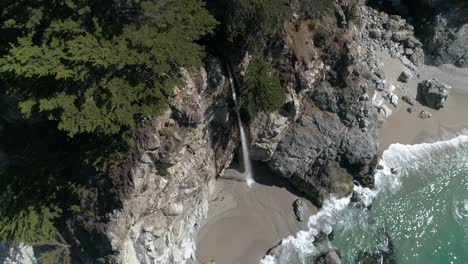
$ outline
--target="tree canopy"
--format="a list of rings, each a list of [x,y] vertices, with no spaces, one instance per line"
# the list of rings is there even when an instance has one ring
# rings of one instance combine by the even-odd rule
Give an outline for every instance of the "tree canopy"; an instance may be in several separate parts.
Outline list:
[[[249,49],[261,49],[265,48],[266,44],[280,32],[282,27],[283,19],[287,11],[287,7],[288,1],[284,0],[220,0],[216,1],[216,11],[224,31],[231,42],[236,42],[239,46],[243,46]]]
[[[89,0],[5,0],[0,3],[0,33],[3,39],[0,61],[0,77],[7,81],[4,87],[11,94],[20,97],[20,109],[27,116],[47,115],[49,119],[56,120],[60,129],[66,131],[70,137],[80,133],[108,134],[117,134],[134,127],[136,117],[159,113],[166,105],[167,98],[176,80],[177,68],[184,65],[199,63],[203,48],[195,42],[213,29],[217,23],[204,7],[204,2],[199,0],[122,1],[114,0],[95,1]]]
[[[0,99],[6,92],[16,102],[23,116],[32,120],[14,120],[2,111],[0,115],[0,228],[0,243],[8,243],[13,246],[23,243],[36,246],[44,246],[54,249],[42,255],[41,263],[67,263],[69,251],[65,242],[56,228],[57,221],[67,215],[76,214],[93,214],[91,207],[94,200],[80,176],[80,162],[101,166],[111,160],[117,164],[134,129],[137,120],[142,117],[159,113],[165,109],[171,90],[177,82],[179,67],[200,63],[204,48],[196,42],[212,31],[218,22],[207,11],[202,0],[1,0],[0,7]]]
[[[253,117],[258,113],[262,112],[267,113],[272,112],[281,108],[285,101],[286,92],[285,91],[281,84],[279,76],[277,71],[275,71],[271,64],[259,57],[254,57],[247,67],[244,86],[240,91],[240,102],[239,106],[243,109],[247,111],[250,116]]]

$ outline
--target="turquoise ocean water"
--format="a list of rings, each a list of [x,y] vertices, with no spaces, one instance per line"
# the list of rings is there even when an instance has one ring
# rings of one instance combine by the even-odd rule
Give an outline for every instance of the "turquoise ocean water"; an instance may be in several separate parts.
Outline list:
[[[461,136],[455,139],[431,144],[409,145],[392,145],[384,154],[381,163],[385,169],[376,173],[376,190],[370,190],[356,186],[355,190],[360,194],[366,205],[370,205],[370,210],[350,205],[350,197],[342,199],[330,199],[324,206],[320,213],[310,219],[308,231],[301,232],[284,240],[280,256],[276,258],[269,257],[262,260],[262,264],[283,263],[312,263],[315,256],[330,249],[339,249],[345,263],[357,263],[358,255],[362,252],[384,252],[389,250],[388,241],[380,239],[384,234],[390,238],[394,255],[394,263],[403,264],[433,264],[468,263],[468,136]],[[333,229],[334,240],[314,244],[314,236],[320,232],[330,233]],[[396,175],[390,172],[391,167],[397,170]]]

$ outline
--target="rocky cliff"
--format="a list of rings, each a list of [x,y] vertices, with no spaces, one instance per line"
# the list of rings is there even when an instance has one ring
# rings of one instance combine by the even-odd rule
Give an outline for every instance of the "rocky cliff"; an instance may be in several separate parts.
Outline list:
[[[448,64],[453,64],[459,67],[468,67],[468,50],[466,46],[468,39],[468,2],[461,0],[449,0],[445,1],[439,0],[385,0],[375,1],[381,6],[387,3],[392,7],[392,12],[397,12],[413,21],[426,53],[426,63],[435,65]]]
[[[237,146],[237,130],[230,118],[231,108],[223,66],[218,58],[208,56],[205,61],[205,65],[191,69],[181,69],[180,73],[182,81],[171,95],[170,107],[163,115],[142,120],[139,125],[136,144],[128,160],[114,176],[114,188],[119,188],[121,207],[102,218],[73,220],[69,225],[77,251],[74,255],[76,262],[87,263],[188,263],[194,259],[195,239],[200,221],[207,216],[208,204],[208,196],[213,186],[215,178],[230,162]]]
[[[294,13],[285,23],[283,37],[275,46],[270,60],[278,62],[285,77],[284,85],[287,92],[287,100],[279,111],[268,114],[260,114],[250,122],[250,158],[266,162],[273,172],[288,179],[318,205],[329,195],[349,196],[355,181],[367,186],[373,186],[373,172],[377,162],[377,129],[379,125],[379,108],[374,106],[371,98],[376,92],[376,81],[383,78],[368,37],[372,28],[377,28],[390,38],[381,36],[375,41],[377,46],[391,49],[411,66],[419,62],[419,57],[411,55],[419,51],[420,45],[415,39],[412,53],[406,51],[404,45],[414,38],[412,31],[400,18],[387,18],[390,29],[376,27],[380,20],[371,20],[376,16],[367,16],[361,2],[358,15],[368,20],[351,21],[350,1],[339,1],[338,12],[341,24],[325,44],[309,26]],[[207,56],[204,65],[191,69],[180,69],[182,81],[171,95],[170,108],[161,116],[143,119],[139,125],[137,142],[127,161],[113,177],[112,188],[117,189],[118,207],[103,217],[88,219],[75,219],[69,222],[70,236],[74,238],[74,256],[79,263],[194,263],[195,238],[201,222],[207,215],[209,194],[215,183],[215,179],[230,163],[238,147],[237,126],[232,114],[233,107],[230,97],[222,62],[213,56]],[[250,60],[247,52],[237,63],[236,72],[241,77]],[[297,2],[291,4],[293,10],[301,5]],[[404,31],[404,36],[397,35],[399,31]]]

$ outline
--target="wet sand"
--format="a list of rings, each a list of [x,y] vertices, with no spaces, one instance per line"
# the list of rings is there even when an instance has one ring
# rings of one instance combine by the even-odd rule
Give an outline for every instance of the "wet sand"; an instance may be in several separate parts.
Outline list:
[[[218,264],[258,264],[270,248],[277,244],[284,238],[301,230],[307,228],[307,220],[311,214],[316,212],[316,208],[308,202],[309,211],[305,222],[299,222],[295,219],[292,204],[299,196],[284,179],[275,176],[269,173],[267,168],[260,163],[254,163],[254,176],[256,183],[250,188],[242,181],[243,177],[235,168],[227,170],[222,178],[217,181],[217,185],[210,202],[209,215],[198,236],[197,257],[201,263],[208,263],[213,260]]]

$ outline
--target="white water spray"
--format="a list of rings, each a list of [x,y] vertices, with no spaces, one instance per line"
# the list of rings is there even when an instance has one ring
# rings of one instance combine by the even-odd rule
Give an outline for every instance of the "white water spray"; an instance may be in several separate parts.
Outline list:
[[[232,73],[230,66],[226,64],[227,71],[233,99],[235,105],[235,109],[238,121],[240,133],[241,140],[242,152],[244,167],[245,172],[244,173],[247,185],[250,187],[254,182],[252,175],[251,162],[249,158],[249,156],[247,142],[243,125],[241,117],[239,112],[238,109],[237,94],[236,93],[234,81]]]

